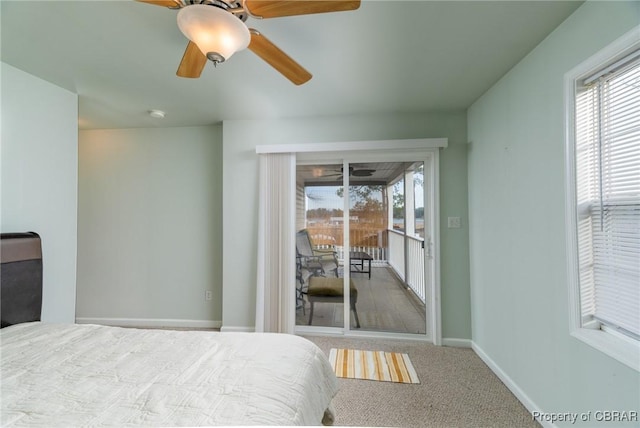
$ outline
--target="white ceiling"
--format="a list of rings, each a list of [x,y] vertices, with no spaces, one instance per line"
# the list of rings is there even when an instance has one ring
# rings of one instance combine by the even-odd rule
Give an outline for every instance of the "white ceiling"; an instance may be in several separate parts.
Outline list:
[[[374,162],[370,163],[351,163],[349,167],[354,169],[350,173],[350,185],[382,184],[387,185],[398,180],[403,175],[406,170],[413,170],[422,164],[418,162]],[[342,164],[318,164],[314,165],[298,164],[296,168],[297,171],[296,176],[299,181],[306,185],[321,185],[342,186],[343,175],[342,174],[343,168]],[[365,172],[361,175],[359,172]]]
[[[257,20],[249,18],[246,25],[259,30],[313,74],[312,81],[296,87],[250,51],[241,51],[216,68],[208,62],[200,79],[178,78],[175,73],[187,42],[176,26],[176,11],[133,1],[15,1],[1,0],[1,61],[79,94],[79,125],[81,129],[208,125],[229,119],[262,119],[381,113],[401,113],[466,109],[579,6],[579,1],[364,1],[356,11]],[[152,108],[168,112],[164,120],[150,118],[147,113]]]

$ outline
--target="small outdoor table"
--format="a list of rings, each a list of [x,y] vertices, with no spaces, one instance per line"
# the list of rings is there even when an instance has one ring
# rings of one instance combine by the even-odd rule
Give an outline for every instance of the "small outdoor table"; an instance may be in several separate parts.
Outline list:
[[[370,280],[371,278],[371,266],[372,256],[365,252],[357,251],[350,251],[349,255],[352,273],[367,273]],[[367,270],[364,269],[365,261],[369,262],[368,263]]]

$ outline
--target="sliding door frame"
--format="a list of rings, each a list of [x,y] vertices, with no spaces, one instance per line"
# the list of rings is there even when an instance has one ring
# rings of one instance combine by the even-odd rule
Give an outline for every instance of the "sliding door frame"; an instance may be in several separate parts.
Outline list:
[[[346,171],[351,162],[365,163],[387,161],[423,161],[426,169],[429,164],[429,192],[424,185],[425,199],[425,206],[429,203],[431,207],[430,223],[433,239],[432,260],[427,258],[428,252],[425,248],[425,273],[430,271],[430,278],[425,278],[429,285],[428,290],[426,314],[426,330],[424,335],[368,331],[355,331],[350,329],[350,307],[348,286],[350,277],[349,269],[345,269],[345,282],[344,323],[342,328],[295,326],[295,333],[300,334],[338,335],[357,337],[380,337],[430,341],[436,345],[441,345],[440,253],[439,184],[439,150],[447,147],[448,142],[446,138],[434,138],[430,139],[398,140],[297,144],[262,146],[256,148],[256,153],[296,153],[297,164],[328,163],[342,163]],[[344,206],[345,248],[349,245],[349,209],[349,192],[344,192],[345,196]],[[343,176],[344,189],[348,189],[348,173]],[[295,293],[295,283],[291,283],[290,294]],[[432,263],[433,270],[426,269],[426,263]],[[295,218],[289,227],[295,230]],[[295,199],[295,192],[290,196]]]

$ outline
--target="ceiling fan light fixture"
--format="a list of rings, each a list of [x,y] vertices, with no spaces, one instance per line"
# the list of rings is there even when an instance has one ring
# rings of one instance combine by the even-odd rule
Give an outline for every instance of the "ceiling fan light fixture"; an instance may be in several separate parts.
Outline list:
[[[197,4],[181,8],[177,15],[177,24],[182,33],[190,40],[197,45],[201,52],[214,63],[223,62],[228,59],[236,52],[247,48],[251,37],[248,29],[242,21],[231,13],[216,6]]]
[[[159,119],[163,119],[166,115],[165,111],[154,109],[148,112],[151,117]]]

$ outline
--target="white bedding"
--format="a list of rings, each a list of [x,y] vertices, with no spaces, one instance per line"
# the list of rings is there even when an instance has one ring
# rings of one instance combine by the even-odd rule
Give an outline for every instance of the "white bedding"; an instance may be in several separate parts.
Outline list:
[[[270,425],[319,425],[337,390],[337,380],[324,354],[310,341],[296,336],[280,334],[228,333],[193,331],[142,330],[89,325],[26,323],[0,329],[1,359],[1,425],[61,427],[82,426],[151,426]]]

